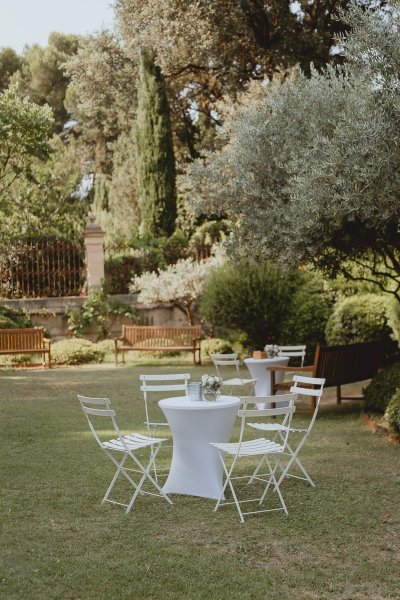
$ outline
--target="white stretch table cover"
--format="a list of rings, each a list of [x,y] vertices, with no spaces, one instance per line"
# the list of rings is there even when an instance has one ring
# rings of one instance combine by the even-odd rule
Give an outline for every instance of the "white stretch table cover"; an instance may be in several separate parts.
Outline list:
[[[243,360],[249,371],[252,378],[257,379],[255,386],[255,392],[256,396],[269,396],[272,394],[271,385],[271,374],[267,366],[286,366],[289,361],[289,357],[276,357],[272,358],[258,359],[248,358]],[[276,383],[282,382],[284,374],[276,371],[275,378]],[[269,402],[257,405],[260,408],[266,408],[270,407]]]
[[[210,442],[228,442],[240,404],[239,398],[231,396],[221,396],[216,402],[200,401],[193,401],[185,397],[168,398],[160,401],[159,405],[165,416],[170,426],[173,438],[173,454],[171,468],[166,482],[162,489],[167,493],[190,495],[215,499],[219,499],[223,485],[223,468],[217,451],[214,447],[210,446]]]

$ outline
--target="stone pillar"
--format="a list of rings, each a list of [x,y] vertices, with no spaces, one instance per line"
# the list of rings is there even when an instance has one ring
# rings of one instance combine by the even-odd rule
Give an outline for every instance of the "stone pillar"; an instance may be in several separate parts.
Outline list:
[[[85,257],[88,292],[89,295],[93,290],[97,290],[101,288],[102,281],[104,278],[104,250],[103,243],[104,233],[100,226],[95,223],[95,216],[90,213],[88,223],[84,232]]]

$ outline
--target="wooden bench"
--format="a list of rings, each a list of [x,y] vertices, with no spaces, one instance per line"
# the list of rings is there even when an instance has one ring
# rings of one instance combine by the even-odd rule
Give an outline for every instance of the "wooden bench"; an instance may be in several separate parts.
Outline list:
[[[42,365],[46,367],[46,353],[48,356],[48,367],[51,368],[51,341],[44,337],[44,328],[36,328],[12,329],[0,329],[0,355],[25,354],[42,354]]]
[[[291,387],[291,382],[275,383],[275,373],[279,371],[298,373],[309,372],[311,377],[326,378],[325,387],[336,387],[338,405],[343,399],[362,400],[364,397],[344,397],[341,393],[341,386],[350,383],[354,383],[373,378],[377,373],[379,367],[380,347],[380,342],[366,342],[347,345],[325,346],[317,346],[313,365],[302,367],[277,366],[269,368],[271,375],[271,389],[273,394]],[[315,410],[315,398],[311,409]]]
[[[193,353],[193,360],[196,365],[196,353],[198,358],[198,364],[201,364],[201,360],[200,341],[202,333],[201,326],[170,327],[158,326],[130,326],[124,325],[122,328],[122,335],[115,339],[115,359],[117,367],[118,365],[118,354],[122,352],[122,362],[125,362],[125,352],[130,351],[153,351],[166,352],[185,351]]]

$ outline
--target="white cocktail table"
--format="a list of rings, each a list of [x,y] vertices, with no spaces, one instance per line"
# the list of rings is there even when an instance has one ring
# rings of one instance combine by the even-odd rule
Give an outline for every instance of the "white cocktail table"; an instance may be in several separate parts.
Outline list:
[[[210,446],[210,442],[228,442],[240,404],[239,398],[232,396],[221,396],[216,402],[200,401],[193,401],[183,396],[174,398],[169,398],[159,401],[159,406],[163,412],[170,426],[173,438],[173,452],[171,468],[166,482],[162,489],[169,494],[182,494],[215,499],[219,499],[223,486],[223,468],[217,451],[214,447]]]
[[[289,361],[289,357],[284,357],[279,357],[260,359],[246,358],[244,361],[250,373],[252,378],[257,379],[255,386],[255,392],[256,396],[269,396],[272,394],[271,385],[271,374],[267,367],[272,366],[286,366]],[[275,378],[276,383],[283,381],[283,373],[277,372],[276,371]],[[270,404],[267,403],[258,405],[259,408],[268,408]]]

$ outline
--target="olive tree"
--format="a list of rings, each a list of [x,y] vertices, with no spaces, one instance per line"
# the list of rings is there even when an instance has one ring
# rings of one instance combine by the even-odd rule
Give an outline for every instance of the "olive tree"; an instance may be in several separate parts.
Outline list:
[[[347,63],[342,67],[329,67],[320,72],[313,71],[308,79],[300,70],[294,71],[291,77],[264,85],[263,92],[254,102],[244,106],[233,115],[226,144],[222,150],[209,156],[206,162],[197,161],[191,169],[191,182],[197,189],[193,203],[198,212],[226,215],[236,223],[232,241],[234,248],[248,254],[263,254],[280,263],[291,265],[310,262],[334,276],[339,273],[371,281],[400,299],[400,199],[400,1],[392,0],[384,9],[365,10],[353,3],[348,13],[342,16],[353,30],[339,39]]]

